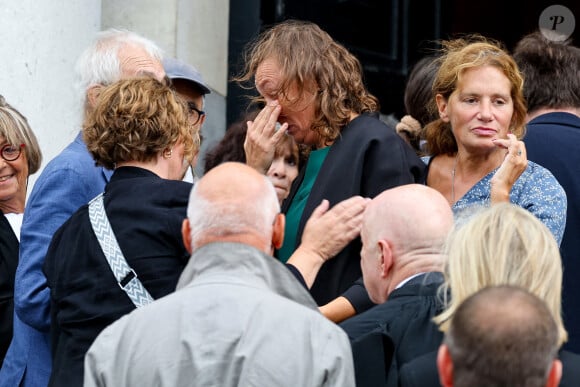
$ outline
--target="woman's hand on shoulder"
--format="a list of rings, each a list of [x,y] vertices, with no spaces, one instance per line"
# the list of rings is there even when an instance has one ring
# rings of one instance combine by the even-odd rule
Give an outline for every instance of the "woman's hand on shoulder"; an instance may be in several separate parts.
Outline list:
[[[329,202],[325,200],[315,209],[306,224],[303,234],[301,244],[307,246],[316,252],[323,260],[327,260],[333,257],[337,254],[349,243],[360,234],[364,210],[370,199],[364,198],[360,196],[354,196],[336,204],[333,208],[329,210]]]
[[[321,266],[329,259],[333,258],[349,243],[360,234],[364,210],[370,199],[366,199],[360,196],[355,196],[337,203],[333,208],[329,210],[329,202],[325,200],[315,209],[306,224],[303,232],[301,244],[287,261],[300,271],[308,287],[311,287]]]

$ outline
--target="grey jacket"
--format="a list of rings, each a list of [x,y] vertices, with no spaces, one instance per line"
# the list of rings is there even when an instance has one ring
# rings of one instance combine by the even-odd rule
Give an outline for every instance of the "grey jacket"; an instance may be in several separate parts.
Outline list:
[[[341,329],[320,314],[311,296],[279,261],[247,245],[232,243],[212,243],[201,248],[193,254],[180,279],[175,292],[127,315],[104,330],[95,341],[85,357],[85,386],[315,386],[354,386],[354,375],[351,349],[347,336]]]

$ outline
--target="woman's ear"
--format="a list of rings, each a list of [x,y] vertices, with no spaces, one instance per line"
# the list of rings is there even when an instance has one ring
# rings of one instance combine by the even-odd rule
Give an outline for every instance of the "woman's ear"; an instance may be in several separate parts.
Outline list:
[[[439,114],[439,117],[445,122],[449,122],[448,112],[447,114],[448,103],[447,99],[440,94],[436,94],[436,102]]]

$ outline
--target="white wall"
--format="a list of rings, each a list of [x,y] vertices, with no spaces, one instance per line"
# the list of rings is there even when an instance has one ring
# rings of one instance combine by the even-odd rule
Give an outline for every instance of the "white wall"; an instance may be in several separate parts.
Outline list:
[[[225,99],[227,87],[227,48],[229,0],[0,0],[0,94],[27,117],[39,140],[43,154],[42,168],[72,140],[80,128],[81,112],[78,93],[74,86],[74,65],[79,55],[93,39],[96,32],[109,27],[118,27],[131,29],[157,42],[168,54],[187,61],[197,67],[202,73],[212,92],[206,99],[205,109],[208,114],[203,130],[204,142],[202,152],[219,140],[225,131]],[[37,177],[39,172],[30,177],[28,195]],[[201,164],[196,171],[201,174]]]
[[[226,107],[225,98],[227,90],[228,74],[227,56],[229,13],[229,0],[102,0],[102,28],[116,27],[129,29],[139,33],[153,40],[165,51],[166,55],[176,57],[189,63],[197,68],[212,91],[206,98],[204,109],[207,115],[202,131],[204,140],[198,165],[196,169],[198,175],[202,175],[203,157],[206,150],[215,144],[224,135],[226,124]]]
[[[26,116],[40,143],[43,154],[43,162],[42,167],[68,144],[78,131],[80,122],[80,106],[76,103],[79,99],[73,86],[74,64],[77,58],[100,28],[101,11],[100,0],[0,0],[0,92],[8,102]],[[31,188],[39,173],[30,177],[28,195]]]

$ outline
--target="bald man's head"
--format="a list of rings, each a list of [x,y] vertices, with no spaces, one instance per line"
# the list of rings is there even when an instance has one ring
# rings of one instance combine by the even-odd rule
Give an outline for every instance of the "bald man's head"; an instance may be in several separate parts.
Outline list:
[[[386,238],[392,241],[397,249],[404,250],[424,247],[436,243],[443,243],[453,225],[453,215],[448,202],[438,191],[424,185],[416,184],[409,184],[386,190],[370,202],[365,211],[363,226],[370,235],[377,239]]]
[[[560,377],[560,365],[554,362],[559,348],[558,337],[558,327],[548,306],[539,298],[525,289],[507,285],[484,288],[464,300],[453,316],[438,357],[438,364],[442,385],[469,386],[479,385],[492,386],[536,386],[557,385]]]
[[[453,225],[453,215],[448,202],[438,191],[424,185],[416,184],[409,184],[386,190],[372,200],[365,209],[361,236],[363,244],[362,255],[363,278],[368,291],[374,302],[385,302],[389,289],[396,285],[390,283],[396,273],[391,272],[405,266],[404,277],[428,270],[442,270],[444,262],[442,257],[443,245]],[[391,255],[391,262],[385,262],[389,267],[381,266],[381,255],[386,249]]]
[[[195,249],[208,242],[221,240],[225,241],[238,238],[244,239],[251,235],[251,239],[264,239],[264,249],[271,250],[273,228],[280,210],[276,193],[270,181],[251,167],[241,163],[227,162],[214,168],[206,174],[195,184],[190,196],[188,208],[188,216],[192,249]]]

